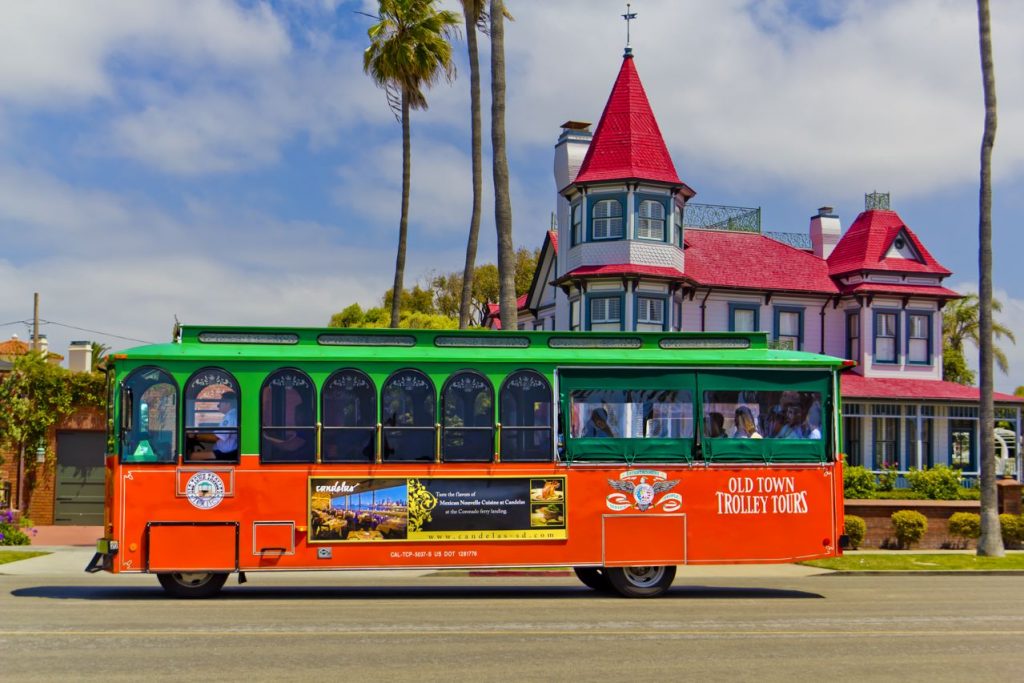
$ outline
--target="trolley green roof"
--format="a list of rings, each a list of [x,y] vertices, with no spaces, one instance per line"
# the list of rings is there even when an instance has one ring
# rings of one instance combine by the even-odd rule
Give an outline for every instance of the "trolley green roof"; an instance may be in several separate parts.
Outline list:
[[[577,332],[312,328],[181,325],[176,342],[136,347],[113,354],[116,361],[262,361],[287,360],[293,362],[311,361],[396,362],[415,360],[427,362],[472,361],[487,363],[528,362],[559,365],[611,365],[688,366],[751,366],[840,368],[849,364],[841,358],[812,353],[771,348],[766,332],[741,332],[672,333],[660,332]]]

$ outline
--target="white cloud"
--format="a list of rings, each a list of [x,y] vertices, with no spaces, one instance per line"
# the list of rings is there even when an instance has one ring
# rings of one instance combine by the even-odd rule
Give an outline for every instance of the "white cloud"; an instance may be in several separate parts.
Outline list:
[[[291,49],[284,29],[267,4],[261,3],[247,9],[227,0],[93,0],[89,2],[60,2],[56,0],[40,0],[36,2],[8,2],[0,6],[0,99],[61,108],[70,102],[114,95],[110,63],[116,56],[136,63],[151,58],[167,59],[178,64],[200,69],[212,66],[255,71],[279,60]]]

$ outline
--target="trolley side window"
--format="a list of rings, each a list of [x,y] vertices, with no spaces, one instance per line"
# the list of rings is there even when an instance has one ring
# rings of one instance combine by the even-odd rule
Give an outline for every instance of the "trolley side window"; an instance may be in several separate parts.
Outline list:
[[[382,390],[382,456],[385,461],[435,461],[437,446],[435,436],[436,404],[436,393],[432,381],[420,371],[408,369],[396,372],[386,380]]]
[[[121,461],[135,463],[164,463],[176,461],[177,410],[178,387],[170,374],[158,368],[148,367],[136,370],[126,377],[121,386],[121,419],[119,433]]]
[[[449,462],[490,462],[494,457],[494,389],[487,378],[474,371],[461,371],[449,377],[442,390],[443,422],[442,447],[442,460]]]
[[[355,369],[344,369],[336,372],[327,379],[321,392],[323,429],[321,458],[323,462],[373,462],[375,458],[375,441],[377,417],[377,401],[375,384],[365,373]]]
[[[299,369],[287,368],[276,371],[267,377],[261,389],[261,414],[260,453],[262,462],[314,462],[316,454],[316,394],[312,379]]]
[[[703,456],[708,462],[755,462],[772,463],[825,461],[829,439],[828,428],[828,376],[810,372],[750,371],[742,374],[721,371],[702,373],[700,379],[702,392]]]
[[[185,443],[184,460],[193,462],[214,460],[232,462],[237,462],[239,458],[239,398],[240,394],[237,381],[231,374],[220,368],[211,367],[199,370],[189,378],[185,390],[184,431]]]
[[[568,436],[567,455],[568,460],[646,462],[687,462],[691,461],[695,435],[694,414],[695,377],[693,373],[668,371],[608,369],[566,372],[562,384],[562,403]]]
[[[502,385],[500,392],[500,455],[502,461],[551,461],[553,452],[553,437],[552,422],[553,408],[551,386],[543,375],[531,370],[519,370],[509,376]]]

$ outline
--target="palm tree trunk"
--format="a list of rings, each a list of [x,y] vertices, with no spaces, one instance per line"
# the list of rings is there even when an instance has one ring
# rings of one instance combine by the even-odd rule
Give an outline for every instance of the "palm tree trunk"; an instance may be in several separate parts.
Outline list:
[[[977,555],[1003,557],[1004,551],[998,514],[995,475],[993,381],[992,294],[991,158],[997,124],[995,82],[988,0],[978,0],[979,36],[985,107],[984,131],[981,148],[979,218],[979,294],[980,306],[979,321],[980,353],[979,363],[981,404],[979,414],[979,426],[981,433],[981,535],[978,542]]]
[[[505,63],[503,33],[504,9],[503,0],[490,0],[492,113],[491,128],[493,159],[493,179],[495,199],[495,218],[498,246],[498,264],[500,285],[499,304],[503,330],[513,330],[517,328],[517,314],[515,284],[515,261],[512,234],[512,213],[509,192],[509,175],[506,149],[505,128]]]
[[[403,88],[401,105],[402,109],[401,118],[403,142],[403,166],[401,212],[399,238],[392,295],[391,328],[398,328],[400,319],[400,303],[403,286],[406,257],[408,226],[408,215],[410,191],[411,165],[410,126],[410,106],[407,94]]]
[[[480,92],[480,80],[476,24],[476,20],[469,4],[465,2],[464,10],[471,80],[471,129],[473,198],[470,228],[467,246],[459,316],[459,329],[468,328],[472,318],[472,301],[473,281],[478,244],[482,205],[482,146]]]

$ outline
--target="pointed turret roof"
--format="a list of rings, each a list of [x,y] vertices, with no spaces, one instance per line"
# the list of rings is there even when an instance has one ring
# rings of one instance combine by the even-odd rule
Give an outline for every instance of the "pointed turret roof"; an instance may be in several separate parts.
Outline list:
[[[843,236],[827,260],[830,276],[837,277],[862,271],[883,271],[903,273],[917,273],[947,276],[952,273],[935,260],[912,231],[894,210],[870,209],[861,213]],[[901,235],[906,235],[919,259],[894,258],[887,255],[895,239]]]
[[[575,182],[580,183],[599,181],[636,179],[653,181],[686,187],[678,177],[634,64],[632,53],[626,51],[621,68]]]

